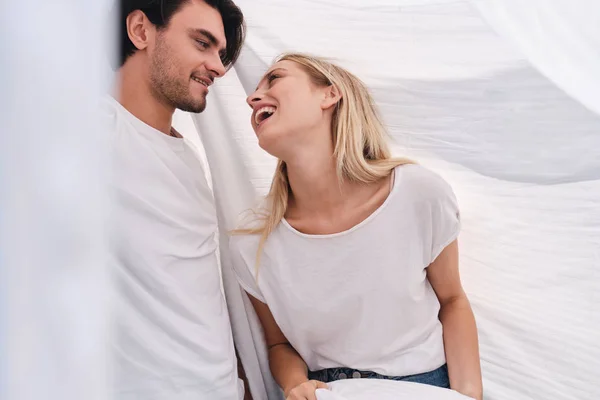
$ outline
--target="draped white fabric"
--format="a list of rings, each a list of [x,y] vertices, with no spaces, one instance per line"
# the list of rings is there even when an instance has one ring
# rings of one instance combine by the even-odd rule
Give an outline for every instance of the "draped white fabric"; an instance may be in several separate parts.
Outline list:
[[[593,0],[530,0],[526,1],[512,0],[472,0],[488,23],[527,57],[528,61],[544,74],[559,87],[593,111],[600,115],[600,73],[600,2]]]
[[[241,211],[252,206],[257,196],[267,191],[275,161],[259,149],[249,124],[250,110],[243,101],[275,55],[283,51],[303,51],[331,57],[360,76],[371,88],[394,140],[397,153],[410,156],[444,176],[453,186],[462,208],[461,273],[478,320],[486,400],[539,399],[572,400],[599,398],[600,316],[596,309],[600,296],[600,131],[599,2],[591,0],[237,0],[249,20],[249,38],[241,61],[212,91],[206,113],[194,117],[186,135],[201,134],[197,143],[205,148],[218,204],[222,244]],[[108,38],[102,17],[111,0],[91,2],[21,0],[0,4],[0,118],[3,127],[0,137],[0,397],[4,399],[106,399],[106,339],[110,293],[103,242],[107,205],[103,183],[108,163],[103,136],[93,118],[98,96],[106,90],[104,47]],[[223,277],[236,343],[256,400],[282,398],[270,375],[261,331],[251,307],[233,277],[227,252],[222,253]],[[375,384],[348,381],[319,396],[358,400],[363,396],[382,394]],[[346,390],[353,385],[363,385],[361,391]]]
[[[0,398],[4,400],[75,399],[101,400],[107,398],[108,334],[110,289],[107,277],[105,238],[105,222],[109,205],[106,196],[105,178],[108,168],[106,133],[101,131],[95,117],[100,95],[109,88],[105,72],[109,26],[99,16],[108,8],[107,1],[83,2],[72,0],[53,2],[20,0],[0,2],[0,366]]]
[[[453,185],[462,209],[461,273],[478,321],[486,399],[586,399],[600,396],[596,371],[600,369],[600,347],[597,342],[600,319],[593,305],[599,301],[600,270],[600,117],[593,112],[600,98],[594,66],[595,56],[586,53],[598,40],[592,18],[576,19],[582,10],[561,17],[561,30],[534,29],[554,24],[557,13],[535,13],[536,22],[527,33],[525,13],[542,2],[533,2],[518,13],[516,2],[481,2],[475,7],[468,1],[432,0],[312,1],[238,0],[248,20],[248,39],[242,58],[231,73],[213,88],[206,113],[194,117],[208,159],[221,220],[222,242],[241,211],[252,206],[257,196],[266,193],[275,162],[259,148],[249,123],[250,110],[243,100],[276,55],[284,51],[302,51],[330,57],[359,75],[372,90],[395,143],[396,153],[410,156],[443,176]],[[257,398],[282,398],[269,373],[259,325],[233,278],[226,251],[222,255],[225,286],[238,348]],[[531,52],[541,43],[548,43],[557,37],[563,41],[550,53]],[[498,27],[498,34],[485,20],[513,27],[508,34]],[[546,5],[562,10],[559,0]],[[560,65],[552,65],[558,57],[566,60]],[[578,73],[583,79],[569,78]]]

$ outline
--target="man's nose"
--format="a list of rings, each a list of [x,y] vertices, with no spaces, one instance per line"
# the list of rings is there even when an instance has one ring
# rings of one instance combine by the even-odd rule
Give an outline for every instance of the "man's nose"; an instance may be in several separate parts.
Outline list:
[[[211,60],[207,68],[209,70],[216,76],[214,77],[221,77],[225,74],[226,70],[221,59],[220,55],[216,54]]]

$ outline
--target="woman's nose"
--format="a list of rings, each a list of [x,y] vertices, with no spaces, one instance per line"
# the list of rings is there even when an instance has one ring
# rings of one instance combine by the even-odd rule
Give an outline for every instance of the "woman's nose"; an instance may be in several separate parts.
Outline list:
[[[256,103],[262,99],[262,94],[257,90],[249,96],[248,96],[246,100],[248,105],[252,108],[253,108],[255,103]]]

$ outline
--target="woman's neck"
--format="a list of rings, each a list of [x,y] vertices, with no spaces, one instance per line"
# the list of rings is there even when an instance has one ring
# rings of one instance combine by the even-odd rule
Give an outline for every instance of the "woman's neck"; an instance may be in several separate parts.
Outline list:
[[[289,199],[285,218],[295,229],[308,234],[328,234],[340,232],[351,228],[367,218],[384,203],[391,191],[390,176],[370,184],[348,181],[339,182],[333,157],[316,159],[313,155],[310,159],[299,164],[288,163],[287,167],[288,179],[292,192]]]
[[[340,182],[337,173],[333,156],[321,157],[315,157],[314,154],[302,161],[302,158],[287,163],[287,169],[288,179],[291,189],[290,208],[295,209],[299,211],[316,214],[328,214],[337,208],[340,208],[345,202],[347,198],[344,194],[348,189],[348,182]]]

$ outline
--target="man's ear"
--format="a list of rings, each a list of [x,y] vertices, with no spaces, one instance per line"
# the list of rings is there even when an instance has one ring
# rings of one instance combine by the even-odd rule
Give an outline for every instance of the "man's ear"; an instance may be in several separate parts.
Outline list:
[[[341,94],[339,90],[334,84],[327,86],[324,90],[324,97],[320,107],[325,110],[335,106],[342,98]]]
[[[128,15],[126,19],[127,34],[131,41],[138,50],[142,50],[148,47],[150,37],[153,33],[152,30],[154,26],[148,19],[146,15],[140,10],[135,10]]]

